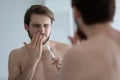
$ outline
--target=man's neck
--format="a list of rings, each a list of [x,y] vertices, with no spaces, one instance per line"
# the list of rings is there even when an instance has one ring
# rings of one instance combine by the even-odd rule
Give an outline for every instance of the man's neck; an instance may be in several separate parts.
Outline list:
[[[88,26],[85,27],[87,27],[85,31],[87,32],[85,32],[88,38],[88,39],[92,37],[96,36],[100,34],[106,34],[107,32],[108,31],[112,29],[110,23],[99,23],[101,24],[96,24]]]

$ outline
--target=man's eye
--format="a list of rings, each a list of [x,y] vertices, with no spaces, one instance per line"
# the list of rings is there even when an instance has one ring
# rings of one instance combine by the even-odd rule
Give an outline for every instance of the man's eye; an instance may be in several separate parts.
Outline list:
[[[48,28],[50,26],[47,24],[45,24],[44,27]]]
[[[32,27],[37,28],[40,26],[35,25]]]

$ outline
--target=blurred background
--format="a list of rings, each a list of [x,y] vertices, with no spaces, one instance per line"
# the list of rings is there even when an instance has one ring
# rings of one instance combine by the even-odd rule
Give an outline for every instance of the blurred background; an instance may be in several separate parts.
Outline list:
[[[27,8],[29,7],[33,4],[42,4],[48,6],[53,12],[55,16],[55,22],[53,24],[51,38],[49,39],[61,42],[70,44],[70,43],[68,39],[69,34],[70,35],[72,36],[75,29],[75,27],[72,14],[71,4],[70,0],[0,0],[0,80],[7,80],[8,78],[8,57],[11,50],[15,48],[19,48],[19,47],[23,46],[23,42],[29,42],[29,38],[27,33],[24,29],[24,25],[23,20],[24,22],[24,15]],[[112,24],[115,29],[120,30],[120,0],[117,0],[116,2],[117,6],[115,7],[117,7],[115,15],[114,22]]]

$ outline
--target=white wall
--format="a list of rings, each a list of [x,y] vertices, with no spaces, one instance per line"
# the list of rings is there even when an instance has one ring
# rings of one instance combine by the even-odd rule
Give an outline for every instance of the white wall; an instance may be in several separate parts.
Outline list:
[[[116,0],[116,10],[114,19],[113,26],[115,29],[120,30],[120,0]]]

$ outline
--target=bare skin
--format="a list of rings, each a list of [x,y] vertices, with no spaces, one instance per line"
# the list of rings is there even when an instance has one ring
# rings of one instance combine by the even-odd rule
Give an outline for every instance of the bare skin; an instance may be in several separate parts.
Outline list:
[[[52,64],[55,64],[55,61],[51,60],[53,59],[48,50],[44,45],[44,48],[42,50],[42,54],[43,55],[39,56],[41,54],[38,54],[38,56],[34,56],[33,58],[33,55],[27,55],[31,53],[26,53],[27,51],[26,47],[23,47],[19,49],[13,50],[10,55],[9,62],[9,70],[10,74],[9,76],[9,80],[57,80],[59,77],[59,67],[57,67],[56,66]],[[57,58],[59,58],[59,63],[61,63],[60,61],[61,61],[64,54],[68,47],[68,45],[52,41],[50,41],[48,42],[51,47],[52,50],[54,54]],[[41,56],[41,60],[40,58]],[[60,66],[58,65],[57,65],[57,66]],[[15,64],[12,64],[13,63]]]
[[[62,79],[60,80],[120,80],[120,38],[119,36],[120,32],[119,32],[115,30],[110,26],[105,24],[96,24],[98,25],[93,25],[93,28],[91,29],[89,29],[89,34],[88,34],[90,39],[87,39],[89,40],[83,42],[79,45],[74,45],[73,47],[69,49],[65,57],[64,56],[63,65],[61,76],[62,74]]]

